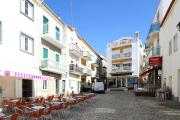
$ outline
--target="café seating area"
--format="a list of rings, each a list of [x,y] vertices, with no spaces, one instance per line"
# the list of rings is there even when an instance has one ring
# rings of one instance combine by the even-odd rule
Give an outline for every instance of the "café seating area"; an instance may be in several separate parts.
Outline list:
[[[76,106],[81,107],[87,103],[93,104],[93,102],[92,101],[96,94],[92,93],[87,93],[85,94],[65,94],[53,95],[49,95],[46,97],[41,96],[35,97],[21,98],[13,99],[3,98],[2,103],[2,104],[0,107],[0,120],[22,120],[33,119],[37,120],[39,119],[43,120],[56,118],[60,119],[64,119],[63,118],[65,114],[64,114],[67,109],[71,109]]]

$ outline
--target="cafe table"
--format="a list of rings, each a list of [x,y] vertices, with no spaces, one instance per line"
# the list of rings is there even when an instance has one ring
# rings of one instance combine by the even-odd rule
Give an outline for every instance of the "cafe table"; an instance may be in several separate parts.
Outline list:
[[[45,108],[44,106],[33,106],[32,109],[35,110],[39,110]]]

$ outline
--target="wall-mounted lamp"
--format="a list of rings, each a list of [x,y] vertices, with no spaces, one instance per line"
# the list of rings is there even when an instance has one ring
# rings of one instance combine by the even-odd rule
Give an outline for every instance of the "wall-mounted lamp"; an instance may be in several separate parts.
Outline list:
[[[180,22],[179,22],[176,27],[177,27],[177,28],[180,32]]]

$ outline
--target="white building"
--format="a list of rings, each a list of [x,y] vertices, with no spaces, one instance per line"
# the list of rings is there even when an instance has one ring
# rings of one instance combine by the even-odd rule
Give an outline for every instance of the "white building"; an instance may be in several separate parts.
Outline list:
[[[98,63],[97,61],[99,56],[93,49],[79,34],[75,28],[71,28],[71,27],[67,25],[66,28],[66,38],[68,42],[68,46],[67,53],[68,57],[67,61],[69,62],[69,72],[68,76],[69,82],[68,84],[69,88],[73,88],[73,89],[75,93],[79,93],[81,89],[81,86],[85,88],[86,87],[87,89],[87,87],[91,88],[91,83],[99,77],[98,74],[97,67],[99,67]]]
[[[60,80],[66,80],[66,72],[67,72],[65,60],[65,55],[63,51],[66,47],[65,39],[63,37],[63,33],[64,25],[60,19],[44,4],[40,2],[31,0],[13,0],[9,5],[9,1],[1,1],[0,8],[0,45],[0,87],[1,91],[0,95],[3,96],[9,97],[9,98],[34,96],[54,94],[64,91],[59,89],[60,84]]]
[[[109,82],[110,86],[113,85],[114,85],[117,87],[133,87],[133,83],[136,83],[139,76],[140,71],[143,57],[143,48],[141,40],[139,38],[139,32],[136,32],[134,38],[128,37],[124,37],[115,41],[111,42],[112,43],[107,44],[107,61],[108,65],[107,70],[107,76],[110,81]]]
[[[179,19],[180,13],[180,1],[178,0],[173,0],[168,4],[167,8],[167,12],[166,10],[165,15],[161,23],[160,36],[161,56],[162,54],[163,60],[163,64],[162,69],[163,67],[162,78],[162,83],[164,83],[172,89],[172,94],[175,99],[180,101],[180,60],[179,62],[180,56],[180,44],[179,40],[180,36],[180,31],[178,28],[178,24],[180,27],[180,17]]]

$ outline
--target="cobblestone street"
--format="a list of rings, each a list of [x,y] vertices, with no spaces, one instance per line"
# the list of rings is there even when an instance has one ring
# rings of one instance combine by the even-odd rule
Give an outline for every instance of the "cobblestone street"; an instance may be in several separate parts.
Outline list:
[[[156,98],[140,97],[135,97],[132,91],[113,91],[109,92],[106,92],[106,94],[99,94],[93,99],[92,103],[86,103],[86,105],[80,107],[78,106],[66,111],[64,116],[63,119],[68,120],[179,120],[180,118],[180,104],[171,101],[167,102],[158,101]]]

